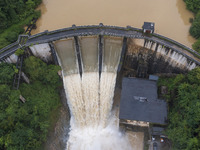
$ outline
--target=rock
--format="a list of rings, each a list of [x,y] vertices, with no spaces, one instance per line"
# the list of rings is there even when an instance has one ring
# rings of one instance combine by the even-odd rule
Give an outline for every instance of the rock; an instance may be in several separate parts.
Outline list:
[[[26,100],[21,94],[20,96],[20,99],[24,104]]]
[[[164,95],[168,93],[168,89],[167,86],[161,86],[161,94]]]
[[[30,84],[30,80],[29,79],[23,71],[21,74],[21,75],[23,79],[26,83]]]

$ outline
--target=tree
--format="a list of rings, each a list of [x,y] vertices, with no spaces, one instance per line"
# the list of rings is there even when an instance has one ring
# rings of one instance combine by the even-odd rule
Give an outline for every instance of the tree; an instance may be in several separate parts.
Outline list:
[[[196,13],[200,10],[200,1],[198,0],[184,0],[185,4],[186,2],[187,9],[188,9],[193,12]]]
[[[25,2],[24,4],[23,0],[18,0],[16,3],[16,10],[17,14],[19,14],[23,13],[23,12],[25,9]]]
[[[188,73],[186,77],[188,83],[189,82],[191,84],[195,84],[200,85],[200,68],[198,67],[194,69]]]
[[[166,132],[169,138],[173,143],[173,148],[179,150],[179,149],[184,150],[195,150],[200,149],[200,114],[200,68],[195,68],[186,75],[179,75],[174,78],[170,78],[160,79],[159,81],[159,85],[163,84],[167,86],[168,86],[168,95],[165,97],[168,99],[169,111],[168,119],[169,121],[168,127]]]
[[[1,71],[0,74],[0,81],[2,81],[0,84],[0,145],[0,149],[13,150],[38,150],[46,139],[49,128],[51,121],[51,116],[60,104],[59,93],[56,86],[61,84],[57,72],[60,68],[54,65],[48,65],[43,62],[39,59],[32,56],[32,57],[25,59],[25,71],[31,76],[32,80],[31,84],[22,83],[19,90],[12,90],[11,87],[12,83],[8,82],[11,79],[10,72],[13,72],[12,65],[3,63],[0,66]],[[26,98],[26,102],[22,103],[19,99],[20,94]],[[35,71],[37,72],[33,75],[30,75]]]
[[[200,53],[200,39],[198,39],[192,46],[192,48],[196,51]]]
[[[190,28],[190,34],[197,39],[200,38],[200,10],[195,17],[194,21],[193,22],[191,27]]]
[[[5,29],[7,26],[7,19],[5,13],[1,11],[1,8],[0,11],[0,23],[1,21],[0,27],[1,29]]]
[[[1,69],[0,74],[0,84],[8,84],[12,83],[13,79],[14,72],[13,67],[13,65],[11,64],[1,63],[0,66],[0,71]]]
[[[61,70],[60,66],[50,65],[47,67],[47,70],[45,74],[45,78],[44,81],[43,79],[44,83],[48,83],[52,85],[58,85],[60,79],[58,75],[58,71]]]
[[[19,48],[20,49],[16,49],[18,50],[14,53],[18,56],[23,55],[24,54],[24,50]]]
[[[25,31],[23,30],[25,25],[29,25],[33,18],[39,18],[40,16],[40,12],[36,10],[34,10],[41,2],[41,0],[0,0],[0,44],[0,49],[11,43],[16,41],[19,34],[20,34]]]
[[[28,73],[30,77],[31,80],[38,80],[42,81],[45,76],[45,72],[47,68],[47,65],[41,60],[33,56],[31,56],[25,60],[24,63],[25,68],[24,68],[26,73]]]
[[[18,35],[18,33],[14,32],[9,32],[6,37],[5,37],[7,41],[12,42],[10,43],[17,41]]]
[[[35,6],[35,2],[31,0],[28,0],[26,3],[26,8],[29,10],[34,11]]]

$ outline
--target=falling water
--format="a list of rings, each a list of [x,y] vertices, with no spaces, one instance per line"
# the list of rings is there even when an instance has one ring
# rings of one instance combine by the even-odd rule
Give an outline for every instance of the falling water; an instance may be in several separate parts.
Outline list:
[[[114,91],[116,79],[116,74],[114,73],[110,73],[104,72],[101,74],[100,87],[100,117],[101,121],[100,124],[105,127],[106,126],[108,122],[108,117],[111,115],[109,114],[113,103],[113,101],[112,100],[114,95]]]
[[[70,150],[128,150],[132,150],[127,138],[118,130],[118,123],[116,123],[116,117],[111,113],[112,101],[114,93],[115,82],[116,78],[116,73],[109,73],[103,72],[101,78],[99,82],[99,77],[98,73],[89,73],[83,74],[82,81],[79,74],[65,76],[64,79],[65,88],[71,112],[72,113],[70,137],[68,141],[68,145],[67,149]]]
[[[70,122],[71,128],[69,139],[67,143],[67,150],[127,150],[131,149],[128,138],[118,130],[119,125],[117,117],[111,111],[113,102],[114,91],[115,87],[116,79],[117,68],[119,63],[122,46],[122,38],[104,38],[104,52],[102,70],[101,74],[99,74],[98,63],[98,37],[84,37],[79,39],[80,48],[83,71],[82,76],[80,76],[78,66],[77,57],[75,56],[74,41],[73,39],[68,39],[60,41],[55,42],[55,46],[59,57],[59,61],[61,66],[63,70],[63,78],[66,95],[68,100],[68,104],[71,112],[71,118]]]
[[[191,63],[191,61],[188,61],[187,57],[182,54],[181,53],[176,51],[172,49],[169,49],[168,47],[168,51],[164,45],[159,44],[157,47],[157,50],[156,57],[159,58],[161,54],[165,59],[166,62],[167,60],[172,67],[187,68],[189,70],[191,70],[195,68],[196,67],[196,63],[195,62]],[[150,49],[154,51],[156,51],[156,45],[159,43],[155,44],[151,44],[153,43],[150,41],[148,41],[147,43],[146,41],[145,48]],[[138,45],[143,46],[142,44],[144,43],[140,43],[139,40],[134,40],[137,46]]]

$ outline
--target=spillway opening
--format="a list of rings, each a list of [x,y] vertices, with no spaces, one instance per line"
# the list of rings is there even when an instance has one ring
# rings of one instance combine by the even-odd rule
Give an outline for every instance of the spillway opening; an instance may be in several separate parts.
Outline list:
[[[91,36],[87,37],[81,37],[74,39],[73,38],[64,40],[56,41],[54,44],[56,48],[59,61],[63,71],[63,79],[65,91],[71,113],[70,127],[70,131],[66,149],[69,150],[119,150],[123,149],[126,150],[132,149],[128,139],[123,133],[119,131],[118,110],[113,108],[113,100],[116,82],[117,72],[122,50],[123,38],[103,37]],[[77,47],[80,52],[77,56]],[[101,59],[99,59],[99,54],[101,54]],[[100,65],[101,67],[101,71],[99,71]],[[98,62],[101,61],[101,66]],[[82,64],[80,66],[80,59]]]

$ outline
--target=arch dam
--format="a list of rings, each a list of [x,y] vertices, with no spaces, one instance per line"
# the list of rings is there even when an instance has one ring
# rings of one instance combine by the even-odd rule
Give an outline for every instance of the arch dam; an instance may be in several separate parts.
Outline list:
[[[33,55],[40,58],[46,62],[53,61],[58,64],[59,60],[58,57],[66,57],[69,59],[61,59],[71,62],[71,58],[62,54],[62,51],[70,51],[66,55],[74,57],[76,59],[80,74],[82,74],[82,69],[83,67],[82,60],[89,61],[95,61],[91,59],[95,59],[98,60],[98,68],[100,73],[103,65],[101,64],[106,63],[106,55],[116,55],[115,49],[120,51],[120,62],[117,70],[120,71],[123,64],[127,69],[131,69],[138,77],[144,77],[148,74],[161,73],[183,73],[193,69],[198,66],[200,66],[200,54],[193,50],[171,39],[155,33],[148,35],[143,34],[141,29],[135,28],[130,26],[124,27],[106,26],[101,23],[99,25],[81,26],[72,25],[72,27],[51,31],[46,30],[46,31],[30,36],[19,36],[19,40],[0,50],[0,61],[3,62],[16,63],[18,58],[15,54],[15,51],[19,48],[23,48],[25,51],[25,55]],[[67,67],[71,68],[70,63]],[[86,68],[90,70],[92,68]]]

